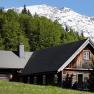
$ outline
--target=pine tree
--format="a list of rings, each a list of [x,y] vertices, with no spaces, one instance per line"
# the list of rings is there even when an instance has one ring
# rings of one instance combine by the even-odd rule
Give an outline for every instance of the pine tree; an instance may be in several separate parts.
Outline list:
[[[31,16],[31,13],[28,9],[27,14]]]
[[[0,7],[0,14],[4,12],[4,8],[2,7]]]
[[[24,5],[24,7],[22,11],[23,14],[28,14],[28,12],[26,8],[26,5]]]

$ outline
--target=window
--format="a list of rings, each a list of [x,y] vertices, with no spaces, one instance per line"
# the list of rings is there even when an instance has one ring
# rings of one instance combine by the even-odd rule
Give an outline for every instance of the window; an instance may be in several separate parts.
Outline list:
[[[82,83],[83,81],[83,74],[78,74],[78,83]]]
[[[56,73],[54,76],[54,83],[57,84],[58,82],[58,77]]]
[[[84,50],[83,53],[83,59],[85,60],[89,60],[90,58],[90,51],[86,50]]]
[[[30,77],[27,77],[27,82],[30,83]]]
[[[43,84],[46,84],[46,75],[43,75]]]
[[[37,78],[38,77],[34,76],[34,84],[37,84]]]

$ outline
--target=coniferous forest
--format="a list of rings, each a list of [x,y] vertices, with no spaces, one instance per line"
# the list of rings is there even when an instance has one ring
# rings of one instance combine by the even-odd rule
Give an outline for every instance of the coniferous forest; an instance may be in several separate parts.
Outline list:
[[[15,10],[10,9],[6,12],[2,9],[0,9],[0,50],[17,50],[19,43],[23,43],[25,46],[25,50],[28,51],[33,51],[55,46],[65,43],[83,39],[83,35],[84,34],[80,35],[72,30],[73,29],[68,30],[67,26],[65,30],[64,30],[62,26],[57,22],[59,21],[54,21],[54,22],[49,19],[48,19],[45,17],[41,17],[36,14],[32,16],[29,10],[26,9],[26,7],[25,5],[21,13],[19,14],[14,11]]]

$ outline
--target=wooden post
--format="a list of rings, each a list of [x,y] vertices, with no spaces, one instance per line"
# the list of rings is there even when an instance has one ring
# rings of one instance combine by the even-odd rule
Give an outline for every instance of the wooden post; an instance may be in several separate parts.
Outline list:
[[[58,74],[58,85],[62,87],[62,73],[61,70]]]

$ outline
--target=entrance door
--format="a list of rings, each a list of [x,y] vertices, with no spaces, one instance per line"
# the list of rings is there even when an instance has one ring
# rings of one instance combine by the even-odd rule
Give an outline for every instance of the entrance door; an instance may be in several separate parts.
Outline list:
[[[83,74],[78,74],[78,89],[82,89],[83,87]]]
[[[83,81],[83,74],[78,74],[78,83],[82,83]]]

